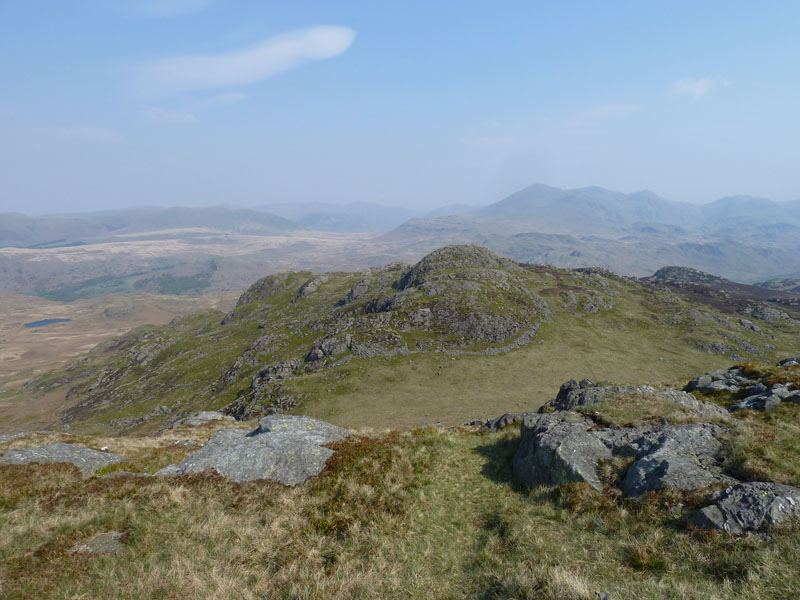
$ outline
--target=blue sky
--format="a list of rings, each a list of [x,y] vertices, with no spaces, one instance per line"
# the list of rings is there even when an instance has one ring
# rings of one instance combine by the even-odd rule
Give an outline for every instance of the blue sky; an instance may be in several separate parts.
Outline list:
[[[374,202],[424,209],[450,203],[487,204],[534,182],[569,187],[596,185],[623,191],[649,189],[674,200],[702,202],[737,193],[787,200],[800,197],[800,110],[800,2],[705,2],[272,2],[256,0],[5,0],[0,3],[0,210],[33,213],[88,211],[140,205],[253,205],[293,201]]]

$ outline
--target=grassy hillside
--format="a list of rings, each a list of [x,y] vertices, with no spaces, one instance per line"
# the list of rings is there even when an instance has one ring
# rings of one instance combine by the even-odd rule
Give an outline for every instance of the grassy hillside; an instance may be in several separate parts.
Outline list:
[[[263,481],[237,485],[211,473],[172,478],[127,476],[83,478],[72,465],[0,465],[0,596],[7,598],[391,598],[595,600],[600,592],[611,598],[751,599],[799,597],[800,587],[795,561],[800,542],[800,528],[784,527],[767,538],[712,534],[687,526],[686,516],[702,502],[703,493],[660,492],[629,501],[609,491],[595,492],[584,483],[526,489],[515,483],[509,461],[519,441],[518,427],[493,434],[478,434],[464,429],[438,430],[431,427],[359,436],[333,446],[337,452],[321,475],[294,489]],[[40,445],[56,439],[112,449],[133,459],[109,469],[149,473],[190,453],[185,440],[206,441],[213,428],[180,428],[158,437],[85,438],[59,434],[37,435],[2,446]],[[107,555],[74,554],[70,549],[99,532],[121,532],[122,549]],[[800,406],[792,405],[780,417],[794,428],[791,482],[797,483],[797,428]],[[774,431],[774,422],[754,416],[762,437],[760,448]]]
[[[240,418],[254,417],[279,407],[353,427],[397,427],[435,420],[455,425],[476,417],[533,409],[545,402],[561,382],[574,376],[606,381],[668,383],[686,380],[699,372],[728,364],[732,358],[771,360],[796,352],[800,329],[796,321],[741,321],[740,316],[685,299],[676,293],[600,271],[572,271],[515,264],[481,248],[461,246],[438,250],[413,267],[393,265],[360,273],[287,273],[267,277],[252,285],[229,315],[211,311],[175,320],[165,327],[144,327],[102,345],[69,366],[33,380],[20,391],[4,392],[0,400],[22,402],[59,390],[66,394],[67,409],[59,420],[75,431],[98,433],[154,431],[180,416],[196,410],[226,408]]]

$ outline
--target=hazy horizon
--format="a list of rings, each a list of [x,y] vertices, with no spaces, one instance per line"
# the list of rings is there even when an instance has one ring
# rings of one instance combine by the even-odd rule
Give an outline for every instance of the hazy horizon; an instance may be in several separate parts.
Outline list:
[[[795,106],[800,87],[794,63],[800,46],[794,24],[800,21],[800,4],[776,1],[767,10],[725,2],[653,4],[600,3],[575,5],[534,2],[496,6],[483,3],[377,5],[368,2],[273,5],[232,0],[122,0],[118,2],[35,0],[0,3],[0,212],[31,214],[77,213],[147,206],[253,206],[293,202],[345,204],[359,201],[423,211],[450,204],[489,205],[537,181],[565,189],[596,186],[628,193],[646,189],[672,201],[704,203],[735,194],[784,201],[800,197],[796,139],[800,126]]]

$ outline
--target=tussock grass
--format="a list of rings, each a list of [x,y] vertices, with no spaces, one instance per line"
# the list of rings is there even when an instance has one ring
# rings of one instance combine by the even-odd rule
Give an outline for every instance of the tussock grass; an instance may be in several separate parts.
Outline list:
[[[235,484],[209,472],[170,479],[133,477],[83,478],[76,469],[63,465],[8,465],[0,467],[0,598],[447,598],[588,600],[604,590],[612,598],[794,598],[800,593],[800,579],[794,559],[800,546],[800,528],[786,529],[765,540],[704,533],[685,527],[685,515],[702,501],[702,494],[654,493],[635,503],[576,484],[553,488],[524,489],[515,484],[509,464],[520,434],[512,429],[486,435],[430,428],[357,437],[334,445],[337,452],[321,475],[294,489],[267,482]],[[111,530],[123,532],[123,550],[104,556],[74,555],[69,548],[96,533]],[[625,465],[609,465],[610,477]],[[150,460],[143,447],[140,461]]]
[[[576,407],[577,411],[587,416],[601,426],[617,428],[644,425],[684,424],[695,422],[707,422],[708,418],[700,418],[692,414],[690,409],[661,396],[653,395],[621,394],[595,404]]]

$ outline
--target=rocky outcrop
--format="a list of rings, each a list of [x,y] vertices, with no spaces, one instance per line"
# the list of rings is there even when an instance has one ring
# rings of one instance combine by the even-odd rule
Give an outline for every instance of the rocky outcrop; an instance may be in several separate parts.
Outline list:
[[[687,490],[707,487],[718,482],[733,483],[737,481],[723,473],[720,458],[723,453],[723,430],[718,426],[707,424],[690,424],[688,425],[668,426],[645,432],[632,443],[622,445],[616,452],[635,451],[637,460],[629,467],[622,483],[622,489],[625,494],[631,496],[638,496],[651,492],[669,488]]]
[[[592,420],[574,411],[566,410],[549,413],[527,415],[522,422],[520,445],[512,460],[512,465],[517,478],[526,485],[558,485],[569,482],[585,482],[596,489],[603,489],[598,473],[599,462],[617,457],[628,457],[634,459],[623,480],[622,490],[626,495],[637,496],[667,488],[693,489],[719,482],[735,482],[723,474],[719,458],[722,448],[722,428],[708,424],[668,425],[658,427],[598,428]]]
[[[177,421],[169,427],[171,429],[180,426],[200,426],[215,421],[236,421],[233,417],[217,411],[200,411],[185,418]]]
[[[710,504],[694,513],[689,521],[700,529],[717,530],[739,535],[747,533],[764,533],[776,526],[783,525],[794,519],[800,518],[800,489],[791,486],[762,482],[749,482],[732,486],[709,496]]]
[[[602,484],[597,473],[598,461],[612,459],[612,451],[600,438],[591,431],[593,424],[590,420],[575,412],[564,411],[547,414],[534,414],[526,416],[522,422],[520,445],[512,460],[513,471],[520,482],[528,486],[543,485],[558,485],[570,482],[585,482],[597,489],[602,489]]]
[[[781,367],[785,367],[794,366],[800,364],[800,354],[795,356],[789,357],[780,361],[777,366]]]
[[[45,446],[32,448],[21,448],[10,450],[0,457],[0,463],[13,464],[44,463],[71,463],[85,473],[90,474],[103,467],[113,464],[127,461],[128,459],[121,455],[109,452],[103,452],[72,444],[59,442],[55,442]]]
[[[546,404],[544,409],[553,409],[561,411],[571,410],[579,406],[588,406],[621,395],[661,398],[671,401],[687,409],[687,413],[699,417],[711,419],[715,418],[728,419],[728,414],[723,408],[697,399],[691,394],[683,391],[670,388],[658,389],[648,385],[638,386],[601,386],[585,379],[580,382],[570,380],[561,385],[557,397]]]
[[[705,392],[719,392],[738,393],[745,387],[758,383],[746,375],[743,368],[737,367],[733,367],[728,369],[721,369],[700,375],[691,380],[683,389],[688,392],[696,391]]]
[[[297,291],[292,302],[296,302],[312,294],[323,284],[329,281],[329,276],[324,274],[313,277],[305,282]]]
[[[173,476],[189,473],[197,473],[211,468],[223,476],[237,482],[267,479],[290,485],[296,485],[321,472],[333,451],[322,445],[342,440],[350,436],[350,431],[319,420],[298,416],[278,415],[262,418],[258,428],[250,432],[238,429],[223,429],[214,434],[205,446],[179,463],[161,469],[156,475]]]
[[[708,393],[722,392],[734,395],[741,395],[739,400],[728,407],[729,412],[736,412],[748,409],[764,412],[772,410],[784,402],[800,403],[800,390],[789,384],[777,383],[765,384],[770,383],[765,376],[762,382],[749,376],[742,367],[732,367],[702,374],[689,382],[685,387],[685,391],[696,391]],[[791,366],[795,361],[793,356],[778,362],[779,367]]]

